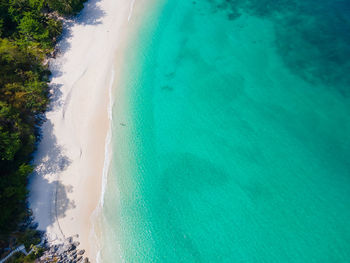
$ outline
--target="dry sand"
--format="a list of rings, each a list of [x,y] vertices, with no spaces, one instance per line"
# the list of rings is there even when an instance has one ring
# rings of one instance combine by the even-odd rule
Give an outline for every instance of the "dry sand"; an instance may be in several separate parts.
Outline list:
[[[116,58],[117,51],[125,36],[125,28],[131,16],[134,0],[88,0],[82,12],[74,21],[67,23],[62,39],[58,44],[60,52],[56,59],[50,61],[50,68],[53,74],[51,83],[52,103],[46,115],[47,120],[42,127],[42,140],[35,155],[34,162],[37,167],[30,179],[29,189],[30,191],[29,202],[40,229],[45,230],[51,242],[59,242],[71,236],[78,236],[78,240],[81,244],[80,248],[85,249],[90,260],[94,263],[96,255],[96,245],[92,237],[93,224],[90,217],[100,201],[102,174],[105,157],[106,136],[110,125],[108,111],[113,74],[114,61],[121,60]]]

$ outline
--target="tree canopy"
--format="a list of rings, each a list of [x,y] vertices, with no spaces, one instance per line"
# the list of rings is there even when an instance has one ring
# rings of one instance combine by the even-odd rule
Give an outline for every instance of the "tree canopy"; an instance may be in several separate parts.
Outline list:
[[[26,202],[27,192],[26,188],[27,178],[33,169],[30,163],[32,154],[39,136],[37,128],[40,124],[48,103],[48,81],[50,73],[44,62],[47,55],[53,51],[58,37],[62,31],[62,24],[58,15],[72,15],[80,11],[85,0],[0,0],[0,212],[0,247],[9,234],[17,229],[18,225],[27,213]]]

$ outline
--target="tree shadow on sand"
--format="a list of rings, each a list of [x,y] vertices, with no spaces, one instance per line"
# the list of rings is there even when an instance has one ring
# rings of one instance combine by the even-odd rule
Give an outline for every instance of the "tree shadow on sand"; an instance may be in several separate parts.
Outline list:
[[[64,23],[62,36],[59,40],[56,47],[60,55],[65,53],[71,48],[70,41],[72,34],[71,27],[76,24],[87,26],[96,26],[102,24],[102,19],[105,15],[105,12],[100,8],[99,4],[100,0],[90,0],[84,4],[84,8],[77,16],[72,19],[67,19]],[[59,77],[62,73],[58,69],[58,65],[50,65],[50,69],[55,77]]]
[[[44,119],[39,134],[40,141],[36,150],[34,162],[35,170],[29,179],[29,190],[30,188],[29,200],[30,208],[34,211],[35,219],[39,224],[39,229],[45,230],[50,226],[57,225],[60,229],[59,219],[67,217],[67,211],[76,207],[74,201],[69,199],[69,194],[73,192],[73,187],[70,185],[64,185],[59,178],[61,173],[71,164],[71,160],[64,154],[64,149],[60,146],[54,133],[54,126],[52,122]],[[100,5],[100,0],[89,0],[84,6],[84,8],[79,15],[71,19],[67,19],[64,23],[64,30],[62,36],[57,45],[59,56],[63,55],[70,50],[71,46],[72,29],[72,25],[92,26],[96,26],[100,25],[105,14]],[[50,103],[48,111],[56,111],[64,108],[64,102],[62,99],[62,83],[50,82]],[[60,77],[63,73],[61,67],[62,59],[50,60],[50,70],[52,74],[52,79]],[[65,238],[64,234],[61,229],[61,237],[53,237],[56,238]]]
[[[31,176],[29,182],[29,188],[31,189],[29,199],[30,207],[33,211],[37,221],[39,222],[39,228],[44,230],[58,221],[58,227],[60,228],[58,219],[66,217],[66,212],[71,209],[75,208],[75,202],[67,197],[73,190],[73,186],[62,184],[59,180],[59,174],[69,166],[71,162],[68,157],[64,155],[61,147],[57,144],[57,140],[53,133],[53,125],[50,121],[46,121],[42,126],[42,130],[45,130],[45,135],[38,146],[34,163],[36,166],[35,170]],[[65,238],[63,233],[61,230],[62,237]]]
[[[63,86],[63,84],[51,83],[50,86],[50,104],[47,110],[50,111],[54,111],[57,109],[58,109],[64,105],[64,103],[62,99],[62,94],[63,96],[61,89]]]
[[[86,25],[98,25],[102,23],[101,20],[105,15],[105,13],[99,6],[99,4],[100,0],[91,0],[87,2],[86,2],[82,11],[77,17],[74,21],[75,22],[79,24]]]

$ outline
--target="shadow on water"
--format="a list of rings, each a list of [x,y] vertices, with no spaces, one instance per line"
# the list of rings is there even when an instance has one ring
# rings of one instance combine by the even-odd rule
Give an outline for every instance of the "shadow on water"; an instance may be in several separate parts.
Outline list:
[[[277,51],[282,60],[292,73],[297,75],[305,80],[314,84],[320,84],[338,92],[344,96],[350,96],[350,74],[346,74],[350,69],[350,0],[333,1],[329,0],[323,0],[316,3],[314,1],[286,0],[210,0],[214,12],[223,12],[230,20],[234,20],[244,13],[270,20],[274,22]]]

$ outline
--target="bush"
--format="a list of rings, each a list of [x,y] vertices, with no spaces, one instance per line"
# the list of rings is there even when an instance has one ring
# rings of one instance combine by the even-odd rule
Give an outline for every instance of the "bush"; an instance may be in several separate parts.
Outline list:
[[[36,129],[42,120],[41,116],[47,107],[48,101],[47,85],[49,73],[43,62],[46,56],[52,52],[57,38],[62,33],[62,24],[52,11],[56,11],[62,14],[73,14],[79,12],[83,7],[83,0],[0,0],[0,139],[0,243],[2,247],[6,246],[8,237],[11,232],[18,230],[19,223],[24,221],[29,214],[26,205],[27,191],[26,187],[28,175],[33,171],[30,163],[32,154],[35,148],[35,144],[38,133]],[[30,231],[23,236],[22,242],[28,246],[36,240],[34,232]]]
[[[66,15],[72,15],[77,14],[83,7],[83,3],[87,0],[47,0],[47,3],[49,7],[53,10],[57,11],[61,14]]]

